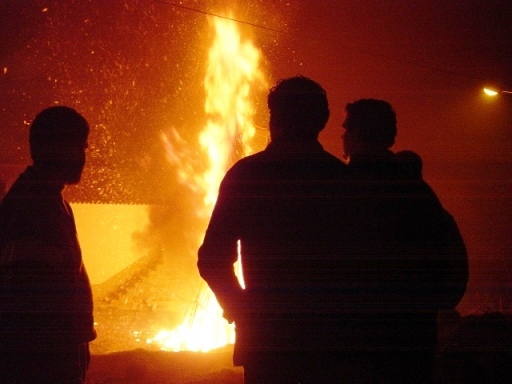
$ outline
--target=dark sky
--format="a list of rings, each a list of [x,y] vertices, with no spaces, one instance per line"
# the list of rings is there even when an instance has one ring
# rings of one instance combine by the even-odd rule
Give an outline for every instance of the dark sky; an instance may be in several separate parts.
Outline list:
[[[28,163],[27,124],[40,109],[56,102],[74,106],[88,118],[93,128],[88,164],[82,185],[70,195],[79,201],[150,203],[172,196],[187,206],[186,192],[174,183],[161,183],[169,175],[158,134],[162,127],[175,127],[185,139],[193,138],[204,117],[202,111],[204,63],[212,36],[206,13],[230,15],[241,21],[240,28],[261,49],[270,83],[299,73],[317,80],[327,89],[332,117],[321,136],[322,145],[341,157],[340,130],[345,103],[367,97],[387,99],[397,111],[399,132],[395,149],[413,149],[423,157],[424,176],[456,219],[467,242],[471,264],[470,292],[463,302],[464,308],[497,309],[500,300],[510,306],[512,275],[512,238],[509,234],[512,221],[512,95],[491,99],[482,97],[481,88],[492,83],[512,90],[512,3],[508,0],[407,1],[397,0],[334,0],[184,1],[120,0],[3,0],[0,4],[0,162],[3,166]],[[260,96],[258,124],[266,123],[265,94]]]

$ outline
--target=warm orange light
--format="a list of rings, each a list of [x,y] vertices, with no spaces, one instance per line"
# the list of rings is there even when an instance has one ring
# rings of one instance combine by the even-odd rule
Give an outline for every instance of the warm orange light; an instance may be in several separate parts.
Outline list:
[[[219,185],[226,172],[234,161],[253,152],[251,142],[256,132],[253,124],[254,108],[250,95],[251,87],[255,85],[266,85],[263,74],[259,68],[260,53],[250,41],[242,41],[235,22],[225,19],[216,18],[212,20],[217,35],[209,51],[207,70],[204,82],[206,92],[205,109],[207,121],[199,136],[201,152],[207,160],[208,167],[200,175],[185,161],[181,160],[174,149],[173,142],[181,140],[176,131],[172,131],[173,137],[161,136],[168,151],[169,160],[180,167],[178,177],[195,191],[202,192],[204,204],[199,214],[207,220],[210,216],[216,201]],[[202,288],[195,302],[191,307],[182,324],[171,331],[164,330],[146,342],[158,344],[163,350],[180,351],[187,350],[205,352],[234,342],[235,336],[234,325],[230,325],[222,316],[222,310],[210,289],[203,283]],[[241,243],[238,244],[239,259],[234,267],[241,286],[245,288],[241,264]],[[198,247],[203,234],[198,232]]]
[[[228,324],[222,317],[222,311],[213,294],[210,289],[203,289],[182,323],[176,328],[170,331],[164,330],[158,333],[154,338],[147,341],[149,343],[157,343],[162,350],[172,351],[176,352],[185,350],[199,352],[205,352],[225,345],[234,343],[235,337],[234,327]]]
[[[494,97],[494,96],[498,95],[498,91],[494,90],[495,89],[487,88],[487,87],[483,89],[483,91],[486,95]]]

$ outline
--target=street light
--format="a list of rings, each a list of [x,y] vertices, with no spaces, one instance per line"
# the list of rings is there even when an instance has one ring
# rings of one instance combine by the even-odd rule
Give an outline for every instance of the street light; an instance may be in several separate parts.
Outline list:
[[[504,94],[512,94],[512,91],[502,90],[497,90],[492,88],[486,87],[482,89],[484,93],[489,96],[494,97],[501,93]]]

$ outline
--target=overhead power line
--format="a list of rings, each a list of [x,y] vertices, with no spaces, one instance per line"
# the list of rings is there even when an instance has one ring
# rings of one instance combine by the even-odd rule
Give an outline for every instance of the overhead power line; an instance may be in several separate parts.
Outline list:
[[[489,80],[476,75],[459,71],[444,69],[437,66],[395,57],[358,48],[349,45],[343,44],[342,47],[349,50],[370,56],[414,67],[428,69],[438,72],[454,76],[466,78],[474,80],[484,81]],[[280,29],[269,27],[259,24],[237,19],[233,17],[225,16],[195,8],[172,2],[163,0],[154,0],[155,2],[160,3],[174,7],[201,14],[228,20],[241,24],[252,26],[252,27],[282,34],[289,34],[289,31],[287,31]],[[316,40],[306,35],[304,38],[311,40]]]
[[[156,2],[187,10],[198,13],[223,19],[230,20],[234,22],[251,26],[257,28],[279,33],[286,33],[286,31],[264,26],[262,25],[241,20],[230,17],[217,14],[190,7],[184,6],[184,5],[162,0],[153,0]]]

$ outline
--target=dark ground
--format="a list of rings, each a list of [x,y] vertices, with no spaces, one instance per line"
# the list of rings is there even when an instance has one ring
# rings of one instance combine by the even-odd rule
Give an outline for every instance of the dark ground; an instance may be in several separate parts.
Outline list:
[[[475,383],[508,384],[512,383],[512,317],[495,312],[461,317],[455,311],[440,315],[439,349],[435,369],[438,384],[462,384]],[[170,352],[150,350],[141,348],[105,354],[93,354],[88,376],[87,384],[119,384],[123,383],[154,384],[243,384],[243,370],[232,366],[232,345],[206,353],[194,352]]]
[[[113,353],[105,355],[93,355],[88,375],[87,384],[111,384],[124,383],[129,384],[133,383],[144,384],[176,384],[180,383],[195,384],[243,384],[243,370],[233,367],[232,360],[232,345],[222,349],[207,353],[195,352],[175,352],[153,351],[142,349]]]

